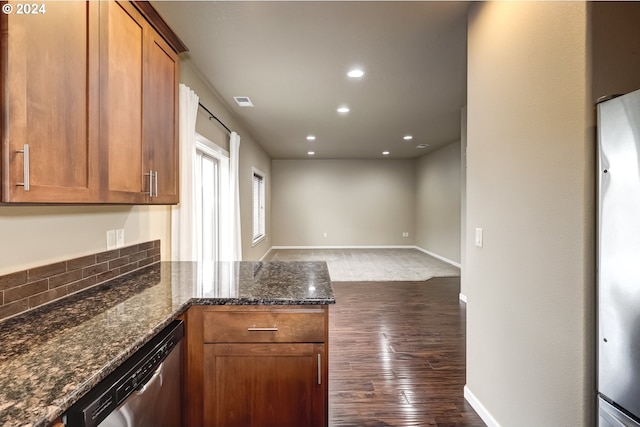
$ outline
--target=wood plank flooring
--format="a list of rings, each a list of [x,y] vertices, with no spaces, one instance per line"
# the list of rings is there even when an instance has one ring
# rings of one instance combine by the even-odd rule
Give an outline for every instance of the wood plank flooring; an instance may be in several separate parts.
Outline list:
[[[329,370],[329,427],[433,426],[444,427],[486,427],[483,422],[463,397],[463,387],[465,383],[465,305],[458,301],[460,278],[437,278],[424,282],[333,282],[337,304],[330,307]]]

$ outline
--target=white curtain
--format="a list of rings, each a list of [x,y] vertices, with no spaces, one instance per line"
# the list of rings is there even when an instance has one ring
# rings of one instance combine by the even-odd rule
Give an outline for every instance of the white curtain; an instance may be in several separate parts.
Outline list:
[[[241,223],[240,216],[239,188],[239,160],[240,136],[235,132],[231,132],[230,139],[230,177],[229,181],[230,185],[230,199],[231,245],[231,261],[242,261]]]
[[[180,170],[180,203],[172,208],[171,222],[172,220],[172,236],[171,241],[173,261],[196,261],[198,256],[196,235],[198,235],[196,216],[196,199],[193,189],[195,180],[196,142],[196,121],[198,109],[199,97],[187,86],[179,84],[179,148]]]

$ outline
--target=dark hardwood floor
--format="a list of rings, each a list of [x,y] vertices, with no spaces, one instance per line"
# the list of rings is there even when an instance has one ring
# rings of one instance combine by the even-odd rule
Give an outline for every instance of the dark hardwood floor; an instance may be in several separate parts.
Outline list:
[[[336,305],[330,307],[329,370],[329,427],[433,426],[444,427],[486,427],[483,422],[463,397],[463,387],[465,383],[465,305],[459,301],[459,278],[438,278],[423,282],[334,282]]]

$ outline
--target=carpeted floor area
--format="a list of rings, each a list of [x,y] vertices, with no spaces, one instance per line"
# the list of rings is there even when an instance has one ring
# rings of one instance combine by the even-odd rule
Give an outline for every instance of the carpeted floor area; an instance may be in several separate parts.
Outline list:
[[[434,277],[460,277],[460,269],[448,263],[415,249],[274,249],[265,256],[264,261],[326,261],[332,281],[340,282],[361,281],[424,281]]]

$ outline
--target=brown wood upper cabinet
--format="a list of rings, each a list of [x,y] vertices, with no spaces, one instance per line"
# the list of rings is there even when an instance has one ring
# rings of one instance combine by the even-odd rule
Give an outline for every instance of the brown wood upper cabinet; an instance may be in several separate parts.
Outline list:
[[[4,67],[0,68],[1,193],[2,203],[92,203],[169,204],[178,203],[177,99],[178,73],[178,51],[186,50],[174,34],[159,34],[156,28],[169,31],[146,2],[76,2],[50,1],[38,15],[0,14],[0,55]]]
[[[45,13],[32,14],[0,13],[0,56],[2,65],[0,82],[2,202],[90,202],[98,199],[98,148],[99,136],[96,125],[99,113],[98,82],[98,27],[99,13],[98,2],[46,2]]]
[[[177,109],[178,59],[175,53],[130,2],[101,2],[101,79],[100,86],[103,110],[101,125],[101,135],[108,142],[101,146],[106,161],[102,161],[103,196],[108,202],[123,203],[178,203]]]

